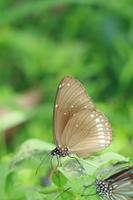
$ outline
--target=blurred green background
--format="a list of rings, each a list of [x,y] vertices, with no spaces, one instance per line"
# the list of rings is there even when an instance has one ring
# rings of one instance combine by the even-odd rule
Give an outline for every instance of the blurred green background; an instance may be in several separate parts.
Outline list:
[[[54,98],[59,81],[66,75],[71,75],[78,79],[83,83],[99,110],[105,113],[112,125],[113,131],[113,143],[107,151],[114,151],[133,158],[133,60],[133,4],[132,0],[111,1],[101,0],[41,0],[36,1],[34,0],[0,0],[0,147],[1,145],[0,154],[1,159],[0,166],[0,176],[3,175],[1,180],[5,180],[6,175],[3,174],[6,168],[8,168],[9,162],[21,144],[25,141],[31,138],[41,139],[42,141],[53,142],[52,131],[52,114]],[[3,183],[0,190],[1,200],[8,199]],[[12,199],[22,199],[16,197],[14,192]]]

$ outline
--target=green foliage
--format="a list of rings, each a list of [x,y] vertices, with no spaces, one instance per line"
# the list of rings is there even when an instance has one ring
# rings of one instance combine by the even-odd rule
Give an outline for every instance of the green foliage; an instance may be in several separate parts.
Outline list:
[[[69,158],[61,159],[62,166],[57,168],[57,165],[51,169],[50,176],[43,177],[43,184],[46,184],[42,187],[39,183],[37,187],[37,183],[38,173],[35,177],[35,167],[36,165],[32,163],[32,168],[30,168],[30,162],[24,163],[28,159],[34,160],[37,156],[34,151],[39,152],[43,151],[48,152],[51,150],[51,144],[46,143],[36,140],[29,140],[26,145],[25,142],[12,160],[14,165],[10,169],[11,171],[7,174],[5,187],[5,191],[11,196],[13,196],[15,191],[20,193],[18,193],[20,200],[25,194],[25,189],[29,195],[32,187],[36,190],[31,193],[44,194],[49,200],[53,195],[62,199],[70,195],[70,198],[75,199],[75,198],[82,199],[87,198],[86,195],[90,195],[92,194],[91,199],[100,199],[96,193],[96,188],[95,184],[96,178],[105,178],[111,172],[113,172],[113,164],[114,166],[118,163],[123,163],[125,166],[127,162],[128,164],[130,160],[118,154],[114,153],[106,153],[98,157],[97,156],[90,159],[84,160],[80,158],[78,163],[77,160]],[[43,163],[41,163],[44,170],[46,170],[45,165],[50,161],[50,157],[47,157]],[[46,183],[46,178],[49,179],[49,177],[51,182],[49,188]],[[19,156],[21,161],[22,162],[18,162],[16,158]],[[13,187],[17,188],[13,191],[12,189]],[[36,195],[31,198],[36,199]],[[39,176],[40,174],[40,170],[41,170],[39,167]],[[27,151],[28,156],[25,156]],[[79,161],[82,167],[80,168]],[[26,148],[28,144],[29,148]],[[32,175],[34,178],[31,179]],[[25,163],[25,165],[21,164]],[[31,149],[30,147],[31,144]],[[95,198],[94,196],[95,193]]]
[[[1,200],[36,200],[53,199],[59,197],[56,199],[90,199],[90,197],[82,197],[83,185],[90,185],[95,179],[102,167],[107,167],[118,162],[127,161],[129,157],[133,159],[133,137],[132,133],[133,127],[133,97],[132,93],[133,87],[133,25],[132,21],[133,17],[133,7],[132,0],[111,1],[101,0],[34,0],[21,1],[5,0],[0,0],[0,144],[1,148],[0,155],[0,196]],[[62,158],[62,166],[55,170],[58,163],[56,159],[51,160],[49,153],[54,147],[52,133],[52,114],[54,98],[59,81],[66,75],[70,75],[79,79],[85,86],[89,94],[95,102],[98,109],[107,115],[112,125],[113,131],[113,141],[111,146],[101,154],[86,160],[81,159],[79,160],[84,169],[79,164],[75,159]],[[88,188],[85,192],[91,194],[95,193],[95,186]],[[91,199],[100,199],[95,194]],[[50,171],[52,165],[55,171]],[[117,154],[109,152],[116,152]]]

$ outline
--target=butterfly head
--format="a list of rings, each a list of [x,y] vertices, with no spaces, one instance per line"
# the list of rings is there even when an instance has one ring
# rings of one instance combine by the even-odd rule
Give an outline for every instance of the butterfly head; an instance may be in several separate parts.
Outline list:
[[[96,189],[97,193],[101,196],[111,196],[112,194],[113,188],[109,181],[107,181],[97,180],[96,183]]]
[[[69,155],[69,152],[67,147],[65,146],[66,147],[61,147],[59,144],[56,148],[51,151],[51,155],[53,156],[57,156],[57,155],[61,157],[64,157]]]

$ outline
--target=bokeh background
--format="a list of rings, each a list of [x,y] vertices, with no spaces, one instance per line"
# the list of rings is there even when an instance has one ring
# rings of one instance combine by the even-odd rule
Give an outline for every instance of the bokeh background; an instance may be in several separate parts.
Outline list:
[[[41,139],[42,141],[53,142],[52,131],[52,114],[54,98],[59,81],[66,75],[71,75],[78,79],[83,83],[99,110],[105,113],[112,125],[113,131],[113,141],[108,151],[112,151],[120,153],[125,156],[133,158],[133,5],[132,0],[124,0],[118,1],[112,0],[108,1],[88,0],[27,0],[19,1],[21,0],[0,0],[0,155],[1,159],[0,166],[1,176],[6,166],[7,159],[10,160],[21,144],[25,141],[31,138]],[[2,196],[1,200],[8,199],[2,186],[0,190]]]

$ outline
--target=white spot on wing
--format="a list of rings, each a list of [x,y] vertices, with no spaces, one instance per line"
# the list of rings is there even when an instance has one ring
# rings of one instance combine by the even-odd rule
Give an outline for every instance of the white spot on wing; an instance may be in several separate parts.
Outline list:
[[[99,137],[98,135],[99,139],[104,139],[106,137],[103,135],[99,135]]]
[[[108,128],[109,125],[107,121],[105,124]]]
[[[56,104],[55,106],[57,109],[58,105],[58,104]]]
[[[100,121],[100,119],[98,118],[96,118],[96,123],[99,123]]]
[[[98,131],[104,131],[103,127],[98,127]]]
[[[89,115],[92,117],[90,118],[94,118],[94,114]]]
[[[59,89],[63,86],[60,84],[59,87]]]
[[[97,124],[96,127],[98,128],[103,127],[103,124]]]
[[[106,147],[106,145],[102,143],[101,144],[100,143],[101,147]]]
[[[67,115],[66,111],[65,113],[64,111],[64,115]]]
[[[67,83],[67,86],[70,86],[70,83]]]
[[[101,139],[99,140],[100,144],[105,144],[106,143],[105,139]]]

